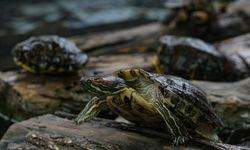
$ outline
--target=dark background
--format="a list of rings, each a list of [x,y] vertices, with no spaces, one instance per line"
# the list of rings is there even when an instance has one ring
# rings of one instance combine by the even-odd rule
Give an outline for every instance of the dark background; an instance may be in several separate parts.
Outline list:
[[[164,0],[39,0],[1,0],[0,3],[0,57],[0,71],[4,71],[16,68],[10,56],[11,50],[15,44],[31,36],[49,34],[55,34],[66,37],[74,35],[81,35],[102,30],[113,30],[136,25],[148,22],[156,21],[162,19],[167,10],[164,7]]]

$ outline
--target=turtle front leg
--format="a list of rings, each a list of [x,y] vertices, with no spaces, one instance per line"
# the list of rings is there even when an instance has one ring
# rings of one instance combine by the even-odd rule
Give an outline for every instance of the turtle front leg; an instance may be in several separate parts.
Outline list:
[[[99,98],[95,97],[93,98],[89,101],[85,107],[78,115],[75,119],[75,121],[78,125],[79,124],[83,121],[87,121],[90,120],[99,114],[99,113],[102,109],[106,108],[106,101],[104,100],[100,100]]]
[[[163,118],[165,122],[169,132],[170,132],[173,137],[173,144],[176,145],[182,144],[184,143],[191,138],[191,137],[187,131],[186,127],[183,124],[169,109],[162,103],[158,100],[154,100],[156,101],[152,101],[152,103],[154,107],[162,117]]]

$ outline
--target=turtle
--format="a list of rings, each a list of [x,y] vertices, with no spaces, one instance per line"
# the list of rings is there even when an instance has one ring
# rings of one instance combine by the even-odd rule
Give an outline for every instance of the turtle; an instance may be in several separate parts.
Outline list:
[[[19,66],[28,71],[33,73],[48,74],[56,74],[71,73],[76,72],[80,69],[86,64],[88,60],[88,55],[83,52],[72,42],[62,37],[54,35],[45,35],[43,36],[31,37],[28,39],[15,45],[12,51],[12,56],[15,63]]]
[[[162,32],[164,33],[197,37],[209,40],[215,40],[224,36],[223,30],[221,29],[221,25],[220,21],[222,17],[226,14],[226,10],[230,2],[227,0],[222,0],[220,1],[214,0],[167,0],[165,4],[166,8],[170,11],[162,21]],[[217,36],[219,32],[220,36]]]
[[[160,45],[158,50],[155,56],[153,64],[157,73],[170,74],[182,77],[189,80],[199,80],[220,81],[232,81],[237,80],[240,71],[237,68],[234,61],[221,52],[217,50],[214,46],[200,39],[196,38],[181,36],[167,35],[160,38]]]
[[[184,79],[179,77],[148,72],[139,68],[131,68],[127,69],[121,69],[108,76],[102,76],[82,77],[80,81],[81,86],[86,90],[95,95],[88,103],[75,119],[75,123],[79,123],[90,120],[98,114],[103,109],[109,108],[111,111],[123,117],[127,120],[138,125],[155,129],[161,129],[169,133],[174,145],[182,144],[193,138],[201,138],[218,142],[220,141],[215,131],[216,127],[222,127],[223,123],[217,115],[208,101],[205,92]]]

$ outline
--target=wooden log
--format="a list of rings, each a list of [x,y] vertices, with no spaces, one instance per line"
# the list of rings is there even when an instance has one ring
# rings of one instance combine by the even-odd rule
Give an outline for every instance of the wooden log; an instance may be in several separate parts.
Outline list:
[[[249,76],[250,72],[250,51],[249,47],[250,41],[250,33],[247,34],[239,36],[216,43],[215,46],[216,46],[218,50],[222,51],[226,56],[232,59],[235,63],[237,68],[238,68],[244,72]]]
[[[78,36],[70,37],[69,39],[76,43],[76,45],[84,51],[88,52],[95,55],[105,54],[110,53],[114,54],[115,53],[124,53],[139,52],[146,51],[150,49],[154,49],[156,44],[159,39],[160,35],[160,24],[158,23],[152,23],[144,25],[143,25],[131,28],[115,31],[109,31],[82,36]]]
[[[75,150],[82,149],[91,149],[110,150],[131,149],[135,150],[139,149],[148,150],[159,149],[157,150],[176,149],[182,150],[205,149],[215,149],[222,150],[227,149],[238,150],[247,148],[225,144],[204,142],[203,144],[192,141],[184,145],[174,147],[168,137],[167,134],[160,132],[135,126],[130,124],[120,123],[108,120],[101,119],[97,119],[78,125],[67,119],[60,118],[52,115],[47,115],[35,118],[12,125],[1,140],[0,143],[0,149],[14,150],[15,149],[47,149],[56,150],[60,149],[64,150],[69,149]]]
[[[215,109],[218,114],[222,119],[225,125],[219,133],[221,133],[221,137],[226,141],[230,143],[235,143],[240,142],[240,140],[250,136],[250,127],[249,129],[250,121],[250,77],[248,78],[237,82],[231,83],[219,83],[213,82],[197,81],[193,81],[194,84],[198,86],[206,92],[208,100],[211,101]]]
[[[220,116],[224,118],[223,120],[232,125],[234,122],[238,122],[240,124],[245,124],[241,122],[243,120],[240,118],[246,118],[249,123],[250,119],[250,111],[249,113],[250,107],[250,78],[248,78],[237,82],[229,83],[218,83],[214,82],[198,81],[193,81],[194,84],[198,86],[202,89],[207,92],[207,97],[214,105]],[[227,118],[229,119],[224,119]]]

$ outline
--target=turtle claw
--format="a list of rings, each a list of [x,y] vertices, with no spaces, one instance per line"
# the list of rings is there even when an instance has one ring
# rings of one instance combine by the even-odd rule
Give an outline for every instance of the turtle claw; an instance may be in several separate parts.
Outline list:
[[[85,121],[87,120],[85,116],[81,114],[79,114],[74,120],[74,121],[76,124],[80,124]]]
[[[77,124],[77,125],[81,123],[82,122],[80,118],[78,117],[77,116],[74,120],[75,124]]]
[[[188,138],[190,137],[183,136],[178,136],[174,138],[173,145],[176,146],[181,145],[179,144],[183,144],[190,139]]]

